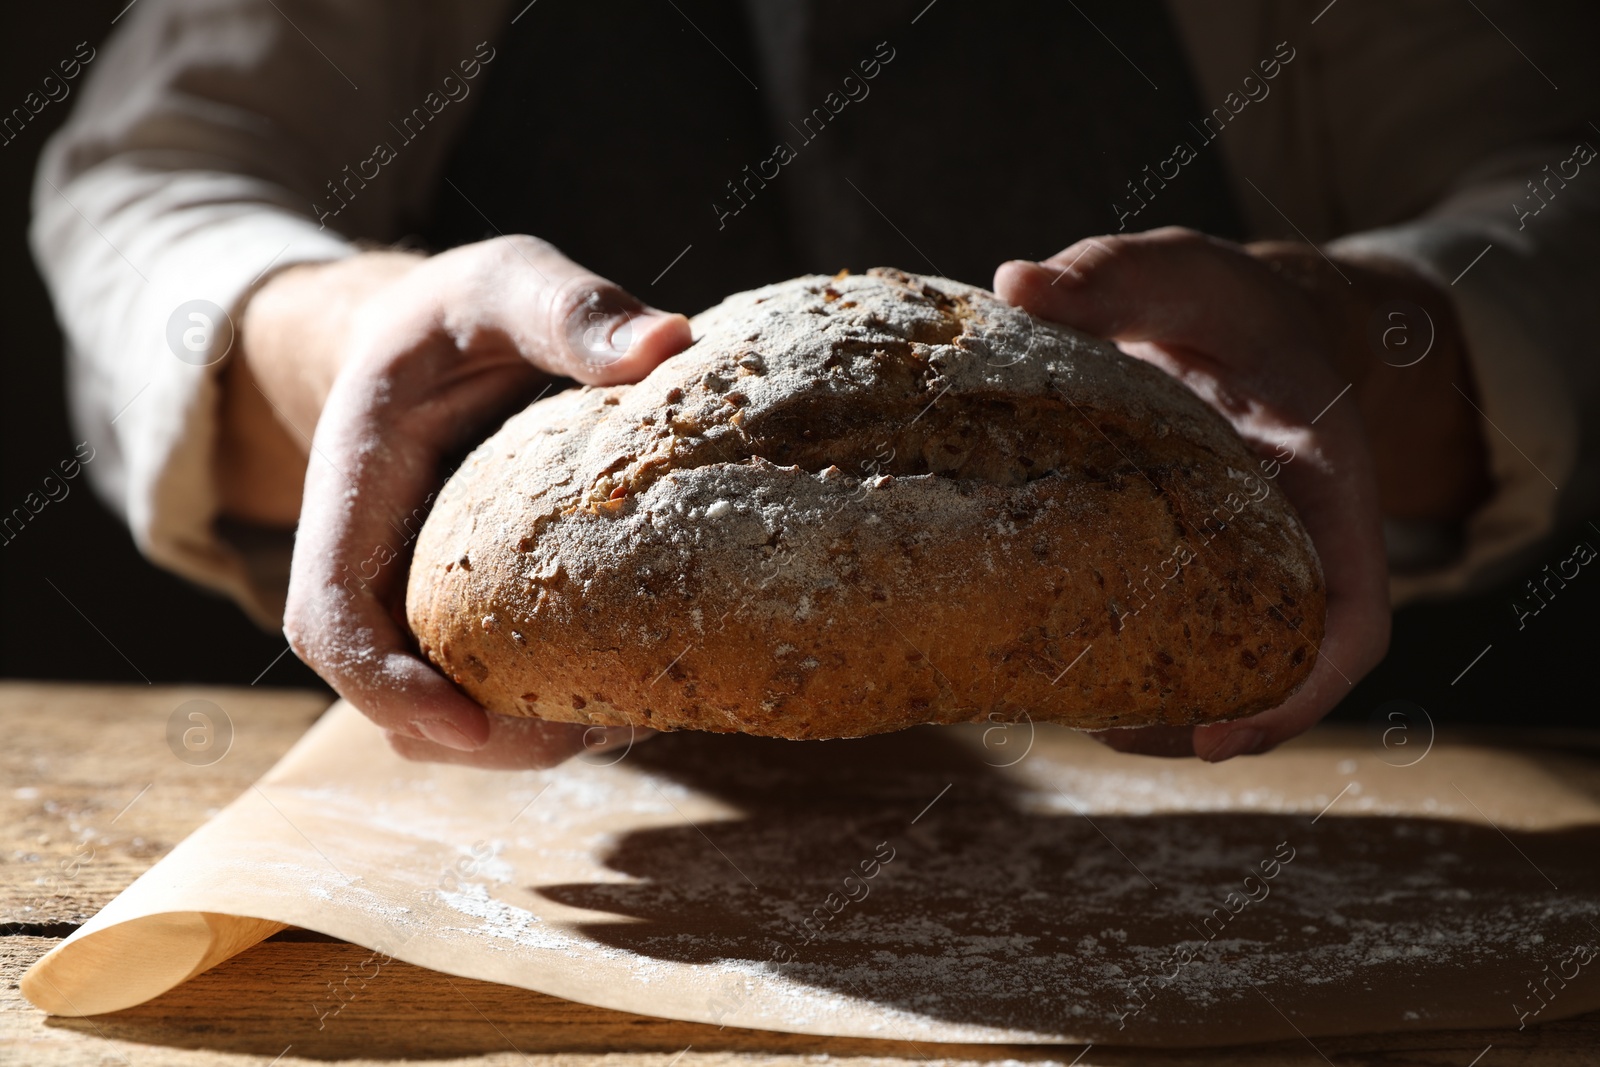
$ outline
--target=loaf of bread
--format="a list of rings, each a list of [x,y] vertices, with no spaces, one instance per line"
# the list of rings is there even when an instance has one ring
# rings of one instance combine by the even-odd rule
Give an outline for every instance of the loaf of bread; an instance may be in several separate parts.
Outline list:
[[[1093,728],[1205,723],[1248,715],[1279,704],[1306,679],[1323,636],[1324,595],[1318,558],[1293,508],[1229,424],[1176,379],[1106,343],[1027,315],[986,291],[945,279],[878,268],[865,275],[807,276],[736,295],[692,320],[695,343],[635,385],[572,388],[531,405],[480,446],[446,484],[418,539],[406,600],[410,625],[425,656],[491,712],[579,723],[743,732],[789,738],[860,736],[927,723],[1030,720]]]

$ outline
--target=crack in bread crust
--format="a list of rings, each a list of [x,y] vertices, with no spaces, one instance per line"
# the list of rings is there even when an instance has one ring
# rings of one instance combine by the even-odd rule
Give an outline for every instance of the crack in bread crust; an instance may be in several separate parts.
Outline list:
[[[1297,516],[1226,422],[1176,380],[1108,345],[1010,308],[985,291],[943,279],[879,269],[868,274],[801,278],[736,295],[693,319],[696,343],[635,385],[570,390],[532,405],[476,450],[445,488],[418,541],[406,610],[426,656],[491,711],[567,721],[821,737],[870,734],[920,723],[1028,717],[1086,727],[1220,721],[1277,705],[1309,674],[1324,619],[1320,567]],[[1251,477],[1263,490],[1246,507],[1221,509]]]

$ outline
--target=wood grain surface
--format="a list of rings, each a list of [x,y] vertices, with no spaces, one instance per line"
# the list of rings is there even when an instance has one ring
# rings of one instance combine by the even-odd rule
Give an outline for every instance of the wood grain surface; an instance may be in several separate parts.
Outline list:
[[[61,1065],[387,1064],[418,1060],[446,1064],[629,1065],[678,1067],[895,1063],[1044,1062],[1081,1067],[1322,1067],[1510,1067],[1577,1067],[1600,1063],[1600,1013],[1516,1031],[1480,1030],[1285,1041],[1268,1045],[1194,1051],[1065,1046],[952,1046],[815,1037],[712,1027],[592,1008],[529,991],[447,976],[396,961],[375,968],[368,950],[305,932],[286,932],[153,1001],[123,1012],[81,1019],[48,1018],[21,998],[16,983],[25,969],[275,762],[323,710],[327,699],[311,692],[50,685],[0,682],[0,857],[0,1064]],[[226,755],[206,766],[168,741],[169,719],[190,700],[209,700],[231,720],[233,736]]]

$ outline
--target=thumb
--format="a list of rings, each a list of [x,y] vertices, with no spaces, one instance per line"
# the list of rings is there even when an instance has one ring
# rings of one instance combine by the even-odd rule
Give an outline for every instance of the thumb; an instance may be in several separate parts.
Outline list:
[[[693,339],[687,317],[651,307],[620,286],[571,261],[550,245],[537,241],[537,254],[528,258],[535,271],[518,273],[532,286],[515,286],[507,295],[515,304],[505,309],[508,326],[526,358],[548,372],[563,375],[588,385],[607,385],[638,381],[664,360],[689,346]]]
[[[552,302],[552,313],[547,323],[552,345],[567,368],[561,372],[585,384],[602,385],[638,381],[666,359],[688,347],[693,340],[687,317],[653,308],[612,283],[587,273],[568,283]]]

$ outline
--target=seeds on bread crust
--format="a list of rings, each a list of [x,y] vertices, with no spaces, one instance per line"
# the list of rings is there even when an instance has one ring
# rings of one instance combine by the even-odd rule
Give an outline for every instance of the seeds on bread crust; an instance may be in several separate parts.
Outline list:
[[[406,602],[410,623],[428,657],[490,711],[575,722],[743,732],[797,738],[867,735],[926,722],[1029,718],[1086,728],[1213,722],[1278,705],[1309,675],[1322,636],[1324,601],[1319,563],[1296,514],[1228,423],[1178,381],[1107,344],[1025,314],[980,288],[881,268],[864,275],[808,276],[736,295],[693,319],[695,344],[636,385],[571,389],[530,406],[477,449],[445,487],[419,538]]]

